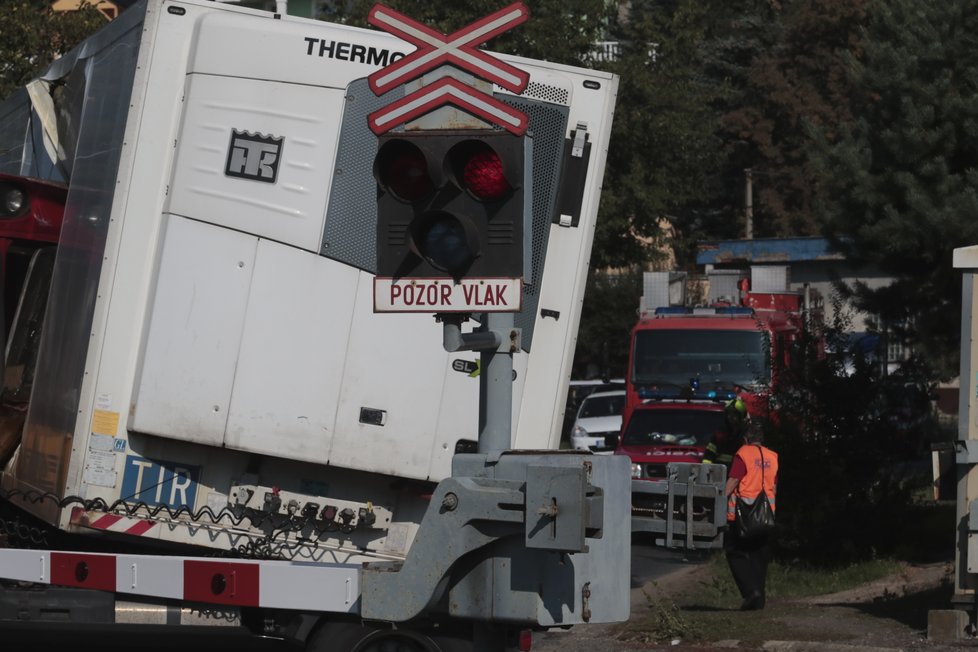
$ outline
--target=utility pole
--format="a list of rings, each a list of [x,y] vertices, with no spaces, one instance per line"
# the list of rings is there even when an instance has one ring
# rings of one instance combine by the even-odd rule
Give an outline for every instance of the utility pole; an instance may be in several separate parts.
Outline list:
[[[745,215],[746,219],[745,238],[750,241],[753,237],[753,213],[752,190],[752,168],[747,168],[744,170],[745,174]]]

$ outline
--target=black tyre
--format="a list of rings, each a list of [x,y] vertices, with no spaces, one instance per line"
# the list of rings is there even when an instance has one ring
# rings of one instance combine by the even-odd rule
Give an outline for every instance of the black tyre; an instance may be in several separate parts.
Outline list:
[[[333,622],[324,624],[307,642],[306,652],[461,652],[471,649],[471,644],[455,638],[433,637],[421,632],[362,624]]]

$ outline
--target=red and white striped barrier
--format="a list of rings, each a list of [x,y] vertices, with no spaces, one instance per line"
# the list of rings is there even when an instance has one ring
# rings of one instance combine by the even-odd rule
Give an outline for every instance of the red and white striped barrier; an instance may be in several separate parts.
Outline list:
[[[141,555],[126,555],[17,549],[0,549],[0,577],[11,580],[75,587],[196,602],[232,605],[243,607],[260,607],[348,613],[359,612],[359,565],[285,561],[239,560]]]
[[[70,523],[77,526],[135,536],[146,536],[155,537],[159,536],[158,528],[159,522],[145,518],[136,518],[101,512],[89,512],[79,507],[72,508]]]

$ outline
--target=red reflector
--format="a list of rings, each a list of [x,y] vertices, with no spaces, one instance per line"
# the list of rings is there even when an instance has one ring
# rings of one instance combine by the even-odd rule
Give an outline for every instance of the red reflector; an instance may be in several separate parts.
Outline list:
[[[186,559],[184,563],[184,599],[198,602],[226,604],[242,606],[259,606],[260,569],[258,565],[232,562],[214,562]]]
[[[532,643],[532,634],[531,630],[521,630],[519,634],[518,649],[521,652],[530,652]]]
[[[513,190],[504,174],[502,161],[496,152],[490,149],[485,149],[476,153],[467,160],[464,166],[462,178],[463,184],[480,200],[496,200]]]
[[[51,577],[51,584],[88,588],[111,592],[116,590],[116,559],[114,555],[52,552],[50,557]]]

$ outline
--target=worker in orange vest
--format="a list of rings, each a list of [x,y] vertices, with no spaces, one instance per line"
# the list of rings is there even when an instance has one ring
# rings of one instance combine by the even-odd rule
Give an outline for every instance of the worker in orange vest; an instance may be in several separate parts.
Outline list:
[[[728,504],[727,515],[728,526],[724,542],[726,557],[732,574],[743,599],[741,610],[764,609],[766,597],[765,589],[768,563],[770,558],[770,538],[766,535],[750,539],[741,537],[734,526],[737,498],[752,502],[764,491],[772,508],[776,511],[776,491],[778,475],[778,454],[762,445],[764,432],[757,421],[752,421],[747,427],[744,437],[744,443],[736,453],[730,468],[725,489]]]

